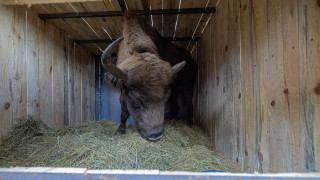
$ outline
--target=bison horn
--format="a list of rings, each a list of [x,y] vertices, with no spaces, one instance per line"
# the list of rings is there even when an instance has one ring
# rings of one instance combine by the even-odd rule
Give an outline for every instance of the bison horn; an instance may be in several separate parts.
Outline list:
[[[126,82],[128,79],[127,75],[120,69],[114,65],[111,61],[111,55],[114,51],[117,46],[123,39],[123,37],[121,37],[119,38],[113,42],[106,48],[101,57],[101,62],[104,68],[110,72],[110,73],[116,77],[121,79],[122,80]]]
[[[172,67],[172,70],[175,75],[186,65],[186,61],[183,61],[177,64]]]

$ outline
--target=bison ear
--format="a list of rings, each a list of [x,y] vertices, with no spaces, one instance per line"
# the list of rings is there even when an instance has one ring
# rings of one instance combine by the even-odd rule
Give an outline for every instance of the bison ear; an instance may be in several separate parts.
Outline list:
[[[182,68],[186,65],[186,61],[183,61],[177,64],[172,67],[172,70],[175,76],[181,69],[182,71]]]

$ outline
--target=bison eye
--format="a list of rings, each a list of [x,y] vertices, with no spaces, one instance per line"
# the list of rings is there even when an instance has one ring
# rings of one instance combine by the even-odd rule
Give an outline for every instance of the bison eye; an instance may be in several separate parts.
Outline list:
[[[148,52],[148,49],[144,48],[138,48],[137,51],[139,54],[143,53]]]
[[[141,109],[142,107],[141,103],[139,101],[135,101],[131,99],[130,98],[129,103],[131,107],[134,111]]]
[[[133,110],[137,110],[140,109],[140,106],[135,104],[132,105]]]
[[[146,50],[139,50],[138,53],[141,54],[147,52]]]

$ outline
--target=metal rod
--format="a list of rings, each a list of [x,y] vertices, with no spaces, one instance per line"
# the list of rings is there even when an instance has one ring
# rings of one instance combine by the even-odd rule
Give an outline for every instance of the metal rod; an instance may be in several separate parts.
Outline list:
[[[115,40],[117,39],[93,39],[91,40],[74,40],[74,42],[79,44],[82,43],[111,43]],[[199,37],[176,37],[174,38],[165,38],[166,40],[173,41],[198,41],[199,39]]]
[[[124,15],[122,11],[105,11],[101,12],[88,12],[68,13],[63,13],[43,14],[39,14],[38,17],[42,19],[48,19],[69,18],[75,18],[96,17],[105,17],[120,16]],[[156,15],[177,14],[185,14],[206,13],[215,13],[216,9],[215,7],[210,7],[206,8],[192,8],[172,9],[164,9],[144,10],[135,10],[133,11],[142,15]]]

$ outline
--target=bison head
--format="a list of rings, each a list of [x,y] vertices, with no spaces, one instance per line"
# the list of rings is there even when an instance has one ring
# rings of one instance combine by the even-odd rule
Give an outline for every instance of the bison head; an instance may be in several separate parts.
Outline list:
[[[164,112],[165,104],[170,95],[170,85],[178,72],[185,66],[186,62],[184,61],[171,67],[170,63],[162,60],[158,54],[156,46],[148,35],[150,32],[145,31],[154,31],[152,27],[148,24],[144,18],[139,15],[130,12],[125,14],[124,18],[123,37],[118,39],[108,46],[102,55],[102,64],[109,72],[109,81],[111,81],[119,87],[121,92],[121,98],[122,114],[129,113],[133,118],[142,137],[148,140],[156,140],[162,137],[164,132],[163,126],[164,118]],[[118,55],[117,65],[115,65],[111,62],[110,57],[112,53],[119,44],[120,44]],[[120,128],[125,128],[125,127],[122,118]]]

